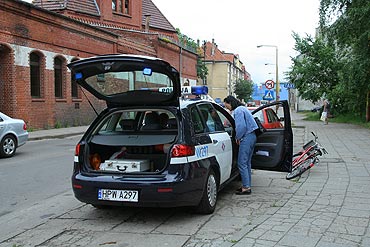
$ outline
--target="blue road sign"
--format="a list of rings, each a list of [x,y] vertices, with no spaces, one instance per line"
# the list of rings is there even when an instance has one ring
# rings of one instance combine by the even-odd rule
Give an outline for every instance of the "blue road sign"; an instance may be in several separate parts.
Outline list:
[[[263,97],[264,100],[273,100],[275,99],[274,95],[274,91],[270,90],[265,90],[265,95]]]

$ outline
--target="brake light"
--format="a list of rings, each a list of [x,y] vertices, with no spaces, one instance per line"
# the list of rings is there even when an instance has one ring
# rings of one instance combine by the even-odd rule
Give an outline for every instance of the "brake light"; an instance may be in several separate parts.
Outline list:
[[[177,144],[172,147],[171,154],[172,157],[178,157],[191,156],[195,155],[195,147],[193,146],[185,145],[181,144]]]
[[[25,122],[24,124],[23,126],[23,130],[27,131],[25,130],[27,130],[27,126]]]
[[[80,144],[77,144],[75,148],[75,156],[79,156],[80,148]]]

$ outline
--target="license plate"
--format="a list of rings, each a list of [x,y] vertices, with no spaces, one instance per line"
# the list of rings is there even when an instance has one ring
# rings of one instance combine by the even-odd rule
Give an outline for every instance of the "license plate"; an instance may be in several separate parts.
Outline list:
[[[98,192],[98,200],[117,201],[134,202],[138,202],[138,191],[134,190],[119,190],[103,189],[99,189]]]

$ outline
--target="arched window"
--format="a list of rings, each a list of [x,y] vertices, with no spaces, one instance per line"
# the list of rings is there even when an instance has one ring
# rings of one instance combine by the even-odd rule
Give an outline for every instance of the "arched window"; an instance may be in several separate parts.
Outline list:
[[[63,80],[62,65],[63,63],[61,59],[57,57],[54,60],[54,75],[55,93],[55,97],[58,98],[63,98]]]
[[[71,78],[71,95],[73,99],[78,99],[79,97],[78,86],[76,82],[74,81],[72,77]],[[72,59],[71,62],[77,61],[79,59]]]
[[[41,61],[40,57],[37,53],[33,52],[30,55],[30,71],[31,91],[31,97],[34,98],[41,98],[41,70],[40,61]]]

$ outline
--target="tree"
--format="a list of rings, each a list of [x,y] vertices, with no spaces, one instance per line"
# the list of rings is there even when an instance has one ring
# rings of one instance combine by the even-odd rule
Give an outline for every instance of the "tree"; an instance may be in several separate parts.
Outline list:
[[[336,97],[338,97],[337,103],[340,107],[341,112],[352,112],[360,116],[364,115],[367,96],[370,90],[370,23],[369,19],[370,13],[370,5],[368,0],[321,0],[320,5],[320,29],[322,33],[326,38],[327,42],[335,46],[336,55],[340,64],[338,71],[339,81],[335,88]]]
[[[365,114],[366,101],[370,91],[370,23],[369,19],[370,13],[370,5],[368,0],[321,0],[320,5],[320,25],[318,36],[314,39],[308,36],[304,38],[300,38],[297,34],[293,33],[296,42],[295,49],[301,54],[293,59],[293,66],[287,74],[292,83],[294,83],[303,98],[314,101],[325,95],[329,98],[338,113],[349,113],[361,116]]]
[[[330,94],[337,84],[339,79],[338,72],[338,62],[336,59],[335,49],[319,38],[315,40],[310,36],[308,34],[305,38],[301,38],[297,33],[292,33],[296,43],[295,46],[295,50],[299,52],[300,55],[292,59],[293,63],[291,70],[287,73],[287,77],[291,83],[293,83],[299,92],[302,98],[314,102],[318,101],[325,94],[330,100],[331,96]]]
[[[205,65],[202,60],[202,50],[199,46],[198,43],[189,37],[181,33],[180,29],[178,28],[176,29],[178,38],[181,45],[182,46],[186,48],[196,52],[198,56],[197,57],[197,77],[203,80],[207,77],[208,73],[208,69]]]
[[[244,99],[245,102],[249,101],[251,98],[253,91],[253,82],[249,80],[238,79],[236,82],[235,87],[234,93],[236,94],[239,99]]]

